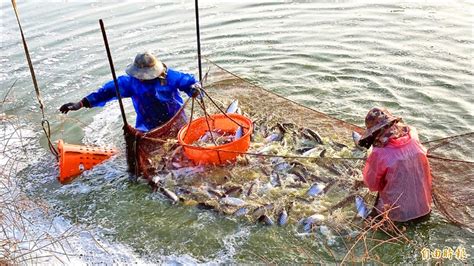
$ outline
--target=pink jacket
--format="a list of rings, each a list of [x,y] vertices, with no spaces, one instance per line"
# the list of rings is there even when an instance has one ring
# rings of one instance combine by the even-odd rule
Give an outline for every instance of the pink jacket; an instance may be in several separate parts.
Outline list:
[[[429,213],[431,209],[431,176],[429,164],[426,154],[426,149],[420,144],[416,130],[411,127],[409,134],[403,137],[396,139],[390,139],[386,146],[381,148],[375,146],[368,158],[363,171],[364,181],[367,186],[370,190],[379,192],[379,200],[376,205],[377,209],[383,211],[384,203],[397,208],[390,211],[389,216],[392,220],[402,222],[420,217]]]

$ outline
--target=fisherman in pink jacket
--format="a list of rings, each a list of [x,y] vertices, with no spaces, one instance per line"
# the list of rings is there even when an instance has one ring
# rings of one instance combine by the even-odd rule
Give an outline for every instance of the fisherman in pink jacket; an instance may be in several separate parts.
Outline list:
[[[420,143],[415,129],[402,123],[400,117],[396,117],[384,108],[372,108],[365,118],[366,130],[359,141],[359,145],[366,147],[374,146],[368,158],[363,171],[364,182],[370,190],[379,192],[378,198],[375,208],[378,213],[383,212],[386,208],[390,208],[389,217],[394,221],[403,222],[422,217],[430,213],[432,196],[431,191],[431,177],[430,168],[425,149]]]

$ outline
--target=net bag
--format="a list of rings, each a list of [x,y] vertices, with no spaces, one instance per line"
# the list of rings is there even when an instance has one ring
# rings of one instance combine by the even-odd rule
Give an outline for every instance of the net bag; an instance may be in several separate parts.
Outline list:
[[[179,110],[167,123],[148,132],[142,132],[129,125],[124,128],[126,147],[126,152],[128,168],[129,172],[137,176],[142,175],[146,178],[150,178],[159,168],[163,158],[155,158],[165,155],[166,151],[175,147],[177,147],[171,143],[167,142],[168,139],[176,138],[178,132],[187,122],[187,117],[185,111],[189,98]]]

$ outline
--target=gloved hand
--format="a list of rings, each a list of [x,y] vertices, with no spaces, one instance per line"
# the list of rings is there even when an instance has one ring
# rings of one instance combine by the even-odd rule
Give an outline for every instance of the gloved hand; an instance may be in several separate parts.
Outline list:
[[[193,98],[200,97],[198,98],[202,98],[203,96],[203,92],[202,94],[201,88],[202,88],[200,83],[198,82],[194,83],[196,84],[191,85],[191,94]]]
[[[70,111],[75,111],[80,109],[84,106],[83,105],[82,101],[81,101],[74,103],[70,102],[63,105],[59,108],[59,111],[65,114],[66,114]]]

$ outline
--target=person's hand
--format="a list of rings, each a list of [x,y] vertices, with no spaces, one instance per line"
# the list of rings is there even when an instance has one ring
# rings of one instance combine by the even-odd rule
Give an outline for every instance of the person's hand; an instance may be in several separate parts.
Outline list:
[[[60,112],[66,114],[70,111],[75,111],[81,109],[83,106],[82,102],[80,100],[79,102],[73,103],[72,102],[62,105],[59,109]]]
[[[194,84],[191,87],[191,94],[193,98],[195,98],[199,96],[199,98],[202,98],[201,84],[198,82]]]

